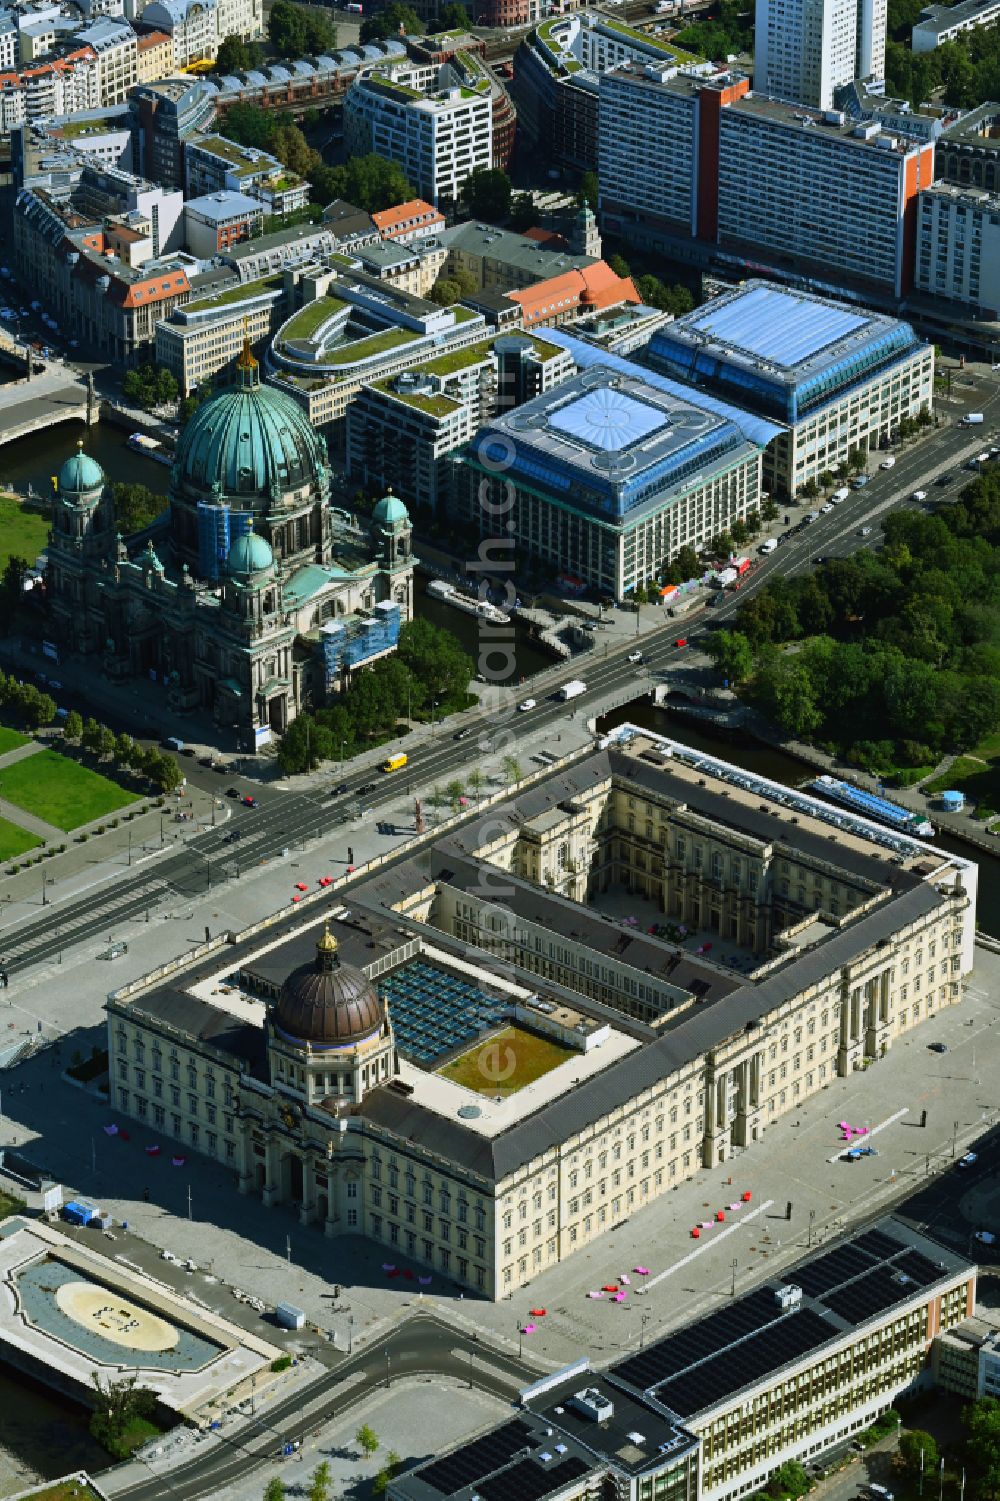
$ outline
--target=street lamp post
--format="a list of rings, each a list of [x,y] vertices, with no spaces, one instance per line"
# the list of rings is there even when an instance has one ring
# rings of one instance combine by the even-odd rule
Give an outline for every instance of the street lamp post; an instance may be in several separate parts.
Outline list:
[[[919,1498],[922,1498],[923,1494],[925,1454],[923,1446],[921,1446],[919,1454],[919,1470],[918,1493]]]
[[[644,1347],[644,1343],[645,1329],[652,1316],[649,1312],[644,1312],[641,1317],[640,1346],[641,1351]]]
[[[735,1298],[736,1284],[736,1276],[738,1264],[738,1259],[734,1257],[731,1264],[732,1271],[731,1290],[731,1296]]]
[[[811,1247],[813,1238],[814,1220],[815,1222],[816,1212],[814,1208],[809,1211],[809,1217],[808,1236],[807,1247]]]
[[[952,1151],[951,1153],[953,1160],[956,1155],[957,1145],[957,1135],[960,1122],[956,1119],[953,1123]]]
[[[940,1460],[939,1471],[939,1501],[943,1501],[944,1468],[945,1464],[944,1456],[942,1456]]]
[[[390,1355],[387,1349],[385,1353],[386,1365],[386,1389],[389,1389],[391,1380],[390,1369]]]
[[[47,886],[50,882],[51,878],[43,874],[42,877],[42,903],[43,907],[48,904],[47,891]]]
[[[523,1329],[518,1320],[517,1326],[519,1343],[519,1360],[523,1355]]]

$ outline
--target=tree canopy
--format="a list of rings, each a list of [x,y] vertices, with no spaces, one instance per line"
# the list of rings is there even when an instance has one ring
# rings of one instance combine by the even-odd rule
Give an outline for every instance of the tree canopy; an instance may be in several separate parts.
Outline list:
[[[451,633],[421,619],[403,624],[396,654],[377,661],[372,667],[355,675],[350,687],[335,703],[310,715],[298,715],[283,736],[278,751],[279,764],[286,773],[295,774],[320,765],[323,761],[350,757],[373,742],[388,737],[402,718],[428,720],[466,706],[468,687],[474,671],[474,662]]]
[[[128,400],[135,402],[146,410],[150,410],[159,405],[164,405],[177,400],[179,389],[176,379],[168,369],[150,364],[127,370],[122,383],[123,393]]]
[[[145,529],[167,507],[165,496],[156,493],[141,483],[115,482],[112,487],[112,496],[118,531],[127,536]]]
[[[314,198],[320,202],[327,203],[341,197],[369,214],[414,198],[415,192],[399,165],[373,152],[365,155],[353,157],[345,164],[333,167],[324,165],[311,174]]]
[[[935,762],[942,754],[967,750],[1000,725],[1000,476],[982,475],[967,488],[960,501],[931,514],[899,511],[884,519],[885,544],[880,554],[864,550],[848,558],[833,558],[810,574],[775,579],[740,607],[737,626],[756,654],[750,694],[789,735],[818,741],[873,771]],[[799,644],[793,654],[778,649],[791,641]]]
[[[462,198],[470,217],[494,222],[508,217],[511,205],[512,185],[508,174],[499,168],[477,167],[466,180],[462,190]]]
[[[215,71],[220,74],[242,73],[259,66],[263,56],[263,49],[258,42],[245,40],[238,35],[232,34],[224,37],[219,47],[215,62]]]
[[[428,29],[412,6],[394,1],[374,14],[365,15],[360,28],[360,42],[365,43],[405,34],[410,35],[419,35]]]
[[[328,52],[337,47],[337,30],[327,16],[314,9],[293,3],[289,0],[273,0],[268,19],[268,34],[271,44],[279,55],[291,59]]]

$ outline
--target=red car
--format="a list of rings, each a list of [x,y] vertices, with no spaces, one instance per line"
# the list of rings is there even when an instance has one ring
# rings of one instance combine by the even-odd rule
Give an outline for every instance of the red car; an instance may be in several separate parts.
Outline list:
[[[258,802],[255,797],[248,795],[244,795],[241,800],[242,805],[249,808],[256,809],[258,806]]]
[[[687,643],[687,638],[679,638],[675,640],[675,648],[682,648],[686,647]]]

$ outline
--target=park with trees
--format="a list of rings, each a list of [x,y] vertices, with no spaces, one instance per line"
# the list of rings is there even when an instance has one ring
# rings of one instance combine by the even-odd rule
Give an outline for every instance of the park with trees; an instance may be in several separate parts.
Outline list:
[[[897,511],[883,519],[883,548],[829,559],[809,573],[775,578],[740,607],[734,631],[716,631],[707,646],[721,674],[791,738],[810,743],[878,775],[895,775],[903,784],[922,778],[948,754],[962,758],[948,771],[948,786],[964,786],[985,811],[1000,811],[1000,475],[979,476],[956,503],[932,512]]]

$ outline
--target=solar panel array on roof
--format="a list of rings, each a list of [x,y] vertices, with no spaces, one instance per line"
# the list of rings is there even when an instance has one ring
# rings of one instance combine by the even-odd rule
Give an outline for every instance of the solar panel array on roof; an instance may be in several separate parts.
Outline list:
[[[788,1279],[812,1303],[780,1307],[774,1286],[770,1284],[612,1366],[608,1378],[654,1396],[683,1420],[822,1345],[849,1326],[856,1326],[893,1308],[941,1279],[943,1269],[916,1249],[880,1230],[871,1230],[790,1270]]]
[[[530,1430],[522,1420],[516,1419],[496,1430],[485,1434],[454,1453],[443,1457],[419,1472],[421,1480],[444,1495],[450,1495],[466,1486],[477,1483],[510,1461],[514,1454],[528,1446],[531,1440]]]
[[[744,294],[689,320],[690,325],[780,367],[793,367],[836,342],[865,327],[871,320],[837,306],[796,296],[775,287],[754,287]]]
[[[641,1391],[661,1383],[695,1363],[731,1346],[734,1342],[780,1318],[783,1312],[776,1304],[772,1288],[763,1287],[740,1299],[729,1307],[686,1327],[613,1366],[609,1374]]]
[[[900,1248],[900,1253],[869,1268],[864,1274],[827,1294],[822,1301],[843,1319],[855,1325],[886,1311],[939,1279],[942,1271],[916,1250]]]
[[[794,1280],[806,1296],[819,1298],[853,1278],[861,1275],[872,1267],[872,1260],[853,1245],[843,1245],[795,1270]]]
[[[688,1418],[826,1343],[836,1331],[830,1323],[811,1309],[801,1307],[782,1316],[778,1322],[750,1336],[736,1351],[724,1350],[657,1387],[655,1393],[656,1399],[682,1418]]]
[[[590,1467],[581,1457],[573,1455],[556,1464],[544,1465],[533,1459],[527,1459],[477,1484],[477,1491],[484,1501],[537,1501],[585,1475]]]

